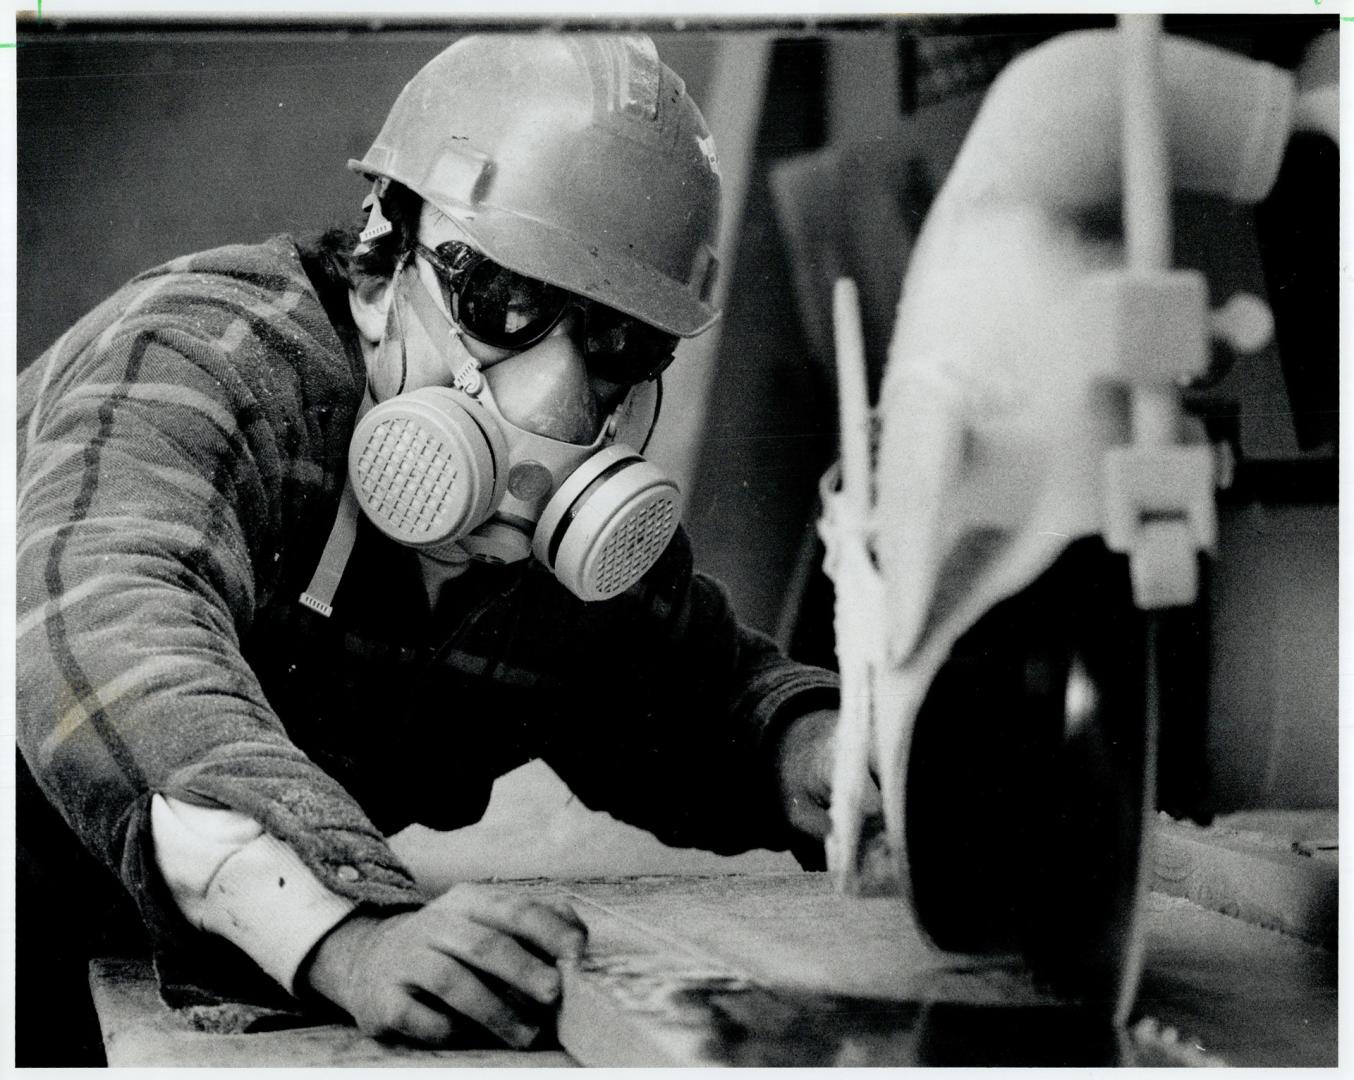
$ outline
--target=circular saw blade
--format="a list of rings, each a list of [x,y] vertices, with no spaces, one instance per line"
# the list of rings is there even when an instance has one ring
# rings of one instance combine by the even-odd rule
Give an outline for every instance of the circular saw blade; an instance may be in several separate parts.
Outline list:
[[[1054,566],[1020,594],[997,605],[958,642],[934,681],[916,721],[906,781],[905,814],[912,897],[919,927],[941,948],[958,952],[1023,956],[1034,979],[1062,999],[1076,1001],[1116,1022],[1127,1021],[1143,960],[1143,897],[1149,876],[1158,726],[1163,699],[1163,664],[1190,663],[1192,670],[1169,672],[1170,681],[1206,679],[1207,665],[1199,660],[1202,631],[1197,608],[1148,613],[1134,607],[1125,558],[1108,552],[1098,537],[1071,544]]]

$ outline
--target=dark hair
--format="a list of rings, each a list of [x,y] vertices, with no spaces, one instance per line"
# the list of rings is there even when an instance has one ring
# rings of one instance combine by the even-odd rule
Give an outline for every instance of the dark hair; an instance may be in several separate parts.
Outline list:
[[[344,291],[366,278],[391,278],[400,257],[411,249],[417,235],[422,199],[403,185],[392,181],[380,200],[382,213],[394,228],[390,233],[366,243],[360,242],[360,234],[368,222],[367,212],[348,224],[330,226],[322,231],[297,240],[297,246],[307,267],[321,276],[321,289]]]

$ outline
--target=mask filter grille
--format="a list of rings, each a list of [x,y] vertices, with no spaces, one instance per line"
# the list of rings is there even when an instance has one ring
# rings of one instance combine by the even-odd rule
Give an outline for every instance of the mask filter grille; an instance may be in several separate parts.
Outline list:
[[[502,479],[494,464],[505,452],[492,444],[491,426],[479,423],[473,415],[478,406],[458,392],[442,388],[423,388],[373,407],[356,427],[349,450],[349,470],[355,494],[366,516],[385,534],[402,543],[427,548],[457,538],[485,519],[500,493]]]
[[[371,514],[380,517],[391,530],[414,537],[426,536],[446,511],[448,495],[457,477],[457,471],[445,446],[424,428],[407,418],[399,417],[377,424],[358,455],[356,473],[359,491],[365,498]]]
[[[629,589],[655,564],[666,549],[678,525],[677,486],[657,468],[628,447],[618,443],[593,456],[569,477],[544,509],[533,539],[533,551],[568,589],[585,601],[606,600]]]
[[[618,528],[607,538],[597,554],[592,573],[591,591],[602,597],[613,596],[623,591],[641,577],[657,560],[669,542],[676,523],[676,507],[674,499],[665,492],[652,498],[648,504],[632,511]]]

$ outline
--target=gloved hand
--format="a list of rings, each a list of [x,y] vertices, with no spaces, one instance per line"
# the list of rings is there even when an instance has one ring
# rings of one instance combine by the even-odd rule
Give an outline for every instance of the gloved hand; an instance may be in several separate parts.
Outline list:
[[[401,1038],[432,1045],[444,1045],[466,1031],[468,1018],[515,1048],[526,1048],[538,1036],[541,1024],[533,1016],[558,1001],[561,979],[554,960],[580,957],[586,942],[586,929],[566,902],[547,903],[489,885],[459,884],[416,911],[383,917],[355,914],[336,926],[319,944],[297,979],[345,1011],[366,1035]]]
[[[818,840],[825,839],[830,829],[828,810],[831,800],[834,755],[833,742],[838,717],[836,710],[822,710],[806,714],[791,722],[782,733],[775,749],[775,761],[779,779],[782,807],[788,823],[797,830]],[[867,824],[867,832],[877,830],[882,812],[877,780],[865,810],[867,821],[875,822],[873,828]]]

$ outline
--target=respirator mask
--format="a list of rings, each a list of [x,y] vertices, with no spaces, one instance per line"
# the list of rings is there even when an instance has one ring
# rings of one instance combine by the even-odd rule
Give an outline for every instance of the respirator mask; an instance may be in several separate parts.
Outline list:
[[[414,247],[435,269],[447,311],[438,307],[406,260],[395,271],[396,290],[381,348],[405,350],[409,320],[416,320],[454,367],[450,386],[393,387],[389,398],[366,404],[350,442],[348,480],[331,538],[302,603],[327,616],[353,542],[359,510],[385,535],[437,561],[511,563],[533,556],[576,596],[586,601],[609,599],[631,587],[662,555],[677,528],[677,485],[621,438],[645,434],[657,416],[658,376],[671,360],[676,339],[617,311],[500,266],[465,245],[451,241],[436,248]],[[634,389],[599,423],[588,372]],[[516,354],[483,366],[463,348],[461,334]],[[552,333],[564,318],[577,319],[577,343]],[[397,370],[408,370],[403,351]]]

